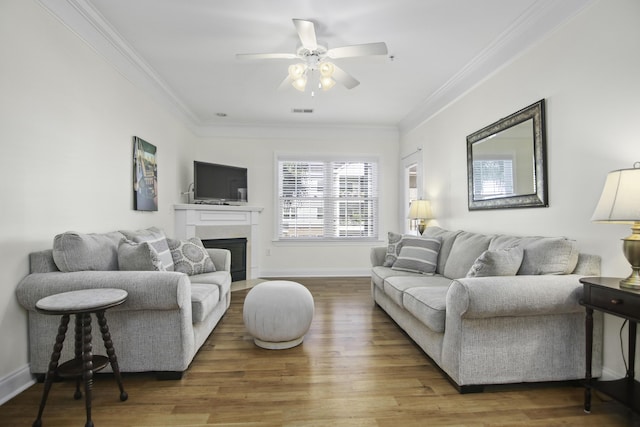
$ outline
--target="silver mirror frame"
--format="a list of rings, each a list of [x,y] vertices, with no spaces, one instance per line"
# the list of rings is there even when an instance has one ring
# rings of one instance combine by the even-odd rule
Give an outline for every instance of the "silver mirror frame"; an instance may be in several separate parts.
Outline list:
[[[545,100],[543,99],[468,136],[467,137],[467,163],[468,185],[468,210],[504,209],[509,208],[544,207],[548,207],[547,171],[546,162],[545,108]],[[534,194],[499,197],[481,200],[474,200],[473,177],[473,144],[479,142],[519,124],[533,118],[533,145],[535,180],[536,186]]]

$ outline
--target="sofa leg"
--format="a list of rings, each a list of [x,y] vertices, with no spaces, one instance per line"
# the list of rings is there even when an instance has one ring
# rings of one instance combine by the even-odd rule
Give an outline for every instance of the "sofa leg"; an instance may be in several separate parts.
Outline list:
[[[458,386],[458,390],[460,394],[477,393],[481,393],[485,390],[483,385],[464,385],[462,386]]]
[[[182,379],[183,375],[183,372],[177,371],[163,371],[155,373],[157,374],[158,381],[159,380],[163,381],[168,380],[178,380]]]

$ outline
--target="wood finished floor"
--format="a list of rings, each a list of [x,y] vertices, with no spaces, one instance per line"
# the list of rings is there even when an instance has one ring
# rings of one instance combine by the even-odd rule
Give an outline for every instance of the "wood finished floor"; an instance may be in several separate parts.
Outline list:
[[[94,383],[93,418],[96,427],[117,426],[368,426],[394,427],[417,426],[621,426],[638,425],[638,417],[617,403],[594,396],[591,415],[583,412],[583,389],[571,384],[548,384],[497,386],[489,387],[484,393],[460,395],[426,357],[383,311],[372,305],[368,278],[304,278],[295,280],[307,286],[314,296],[316,310],[312,326],[302,345],[288,350],[273,351],[256,348],[245,330],[242,320],[242,304],[248,289],[234,290],[230,309],[198,354],[181,380],[158,381],[152,374],[124,374],[124,383],[130,398],[125,402],[119,402],[117,387],[110,374],[99,375]],[[54,383],[43,418],[44,427],[83,426],[85,421],[84,402],[73,400],[74,381]],[[36,384],[0,407],[0,426],[30,426],[36,415],[44,384]]]

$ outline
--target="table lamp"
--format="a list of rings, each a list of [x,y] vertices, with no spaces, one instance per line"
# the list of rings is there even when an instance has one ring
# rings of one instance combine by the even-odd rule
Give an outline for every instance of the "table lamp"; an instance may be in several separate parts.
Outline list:
[[[632,235],[623,239],[623,251],[626,258],[631,265],[632,269],[631,275],[620,282],[620,287],[625,288],[640,290],[640,162],[635,162],[633,168],[613,171],[608,174],[599,202],[592,217],[592,221],[614,223],[631,223]]]
[[[418,200],[413,200],[410,205],[409,214],[409,219],[416,220],[417,224],[417,228],[420,235],[422,235],[426,226],[426,221],[434,218],[431,211],[430,200],[424,200],[420,199]]]

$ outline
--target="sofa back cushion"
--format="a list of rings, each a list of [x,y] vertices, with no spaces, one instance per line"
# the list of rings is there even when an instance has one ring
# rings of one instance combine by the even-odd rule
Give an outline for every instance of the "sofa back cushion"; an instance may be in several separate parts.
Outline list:
[[[58,269],[63,272],[85,271],[89,270],[100,271],[118,270],[118,244],[124,237],[121,233],[115,232],[100,234],[86,234],[70,231],[55,236],[53,246],[53,259]]]
[[[522,264],[518,272],[519,275],[552,274],[570,274],[575,268],[578,262],[579,252],[575,241],[560,237],[556,238],[545,238],[535,241],[524,247],[524,255]]]
[[[426,228],[422,236],[425,237],[438,237],[441,239],[441,243],[436,271],[439,274],[444,274],[444,269],[452,247],[457,235],[461,233],[461,231],[451,231],[435,226],[431,226]]]
[[[454,240],[444,268],[443,274],[448,278],[453,279],[464,278],[478,257],[489,248],[489,245],[493,236],[463,231],[456,235]]]
[[[537,236],[527,237],[523,237],[503,235],[499,235],[494,238],[490,245],[490,250],[502,249],[507,247],[518,246],[524,248],[523,260],[517,274],[524,275],[563,274],[569,274],[573,272],[578,262],[579,252],[575,241],[561,237],[541,237]]]

